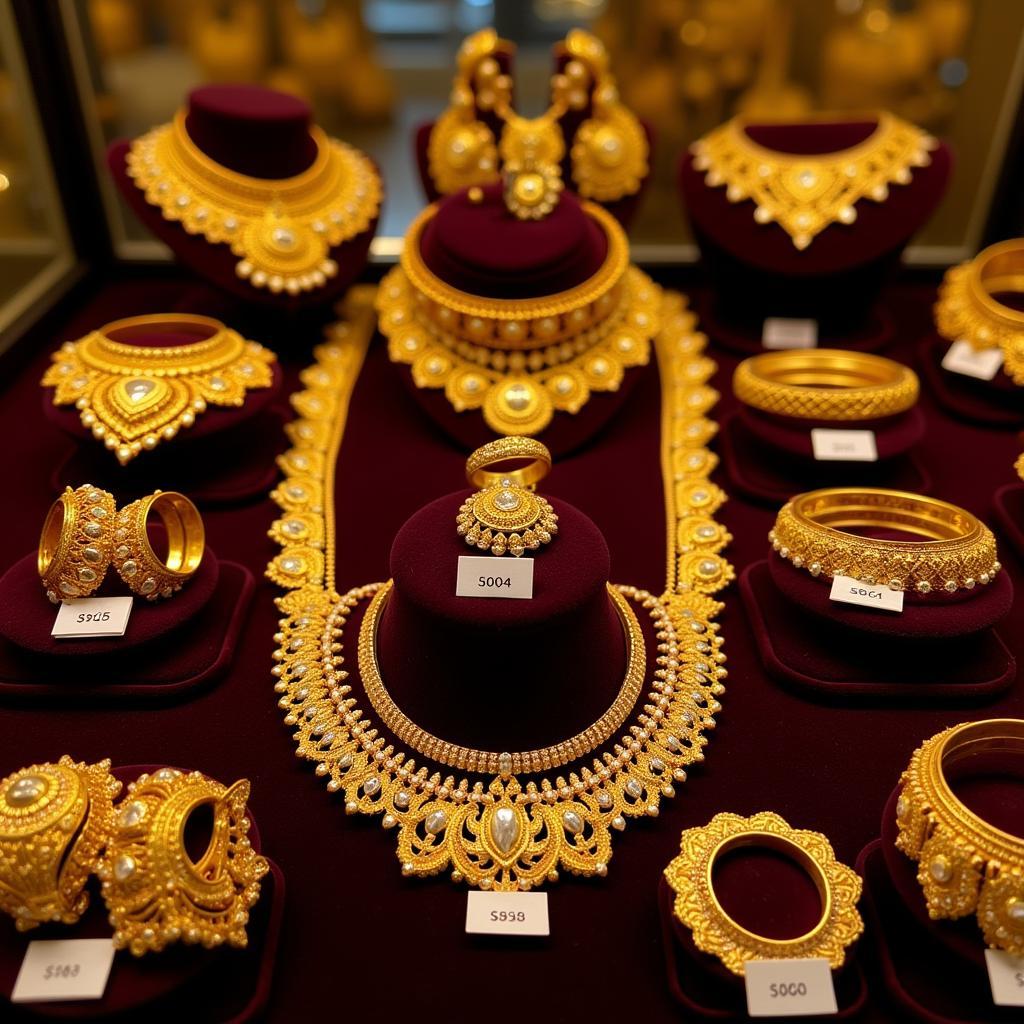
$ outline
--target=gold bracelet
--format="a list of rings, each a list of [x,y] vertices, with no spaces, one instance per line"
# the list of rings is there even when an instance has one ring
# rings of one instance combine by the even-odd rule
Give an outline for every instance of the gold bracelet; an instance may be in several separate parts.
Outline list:
[[[991,582],[1000,570],[993,533],[972,514],[955,505],[926,496],[878,488],[830,488],[799,494],[783,506],[768,537],[775,552],[798,568],[805,568],[814,576],[847,576],[870,585],[886,585],[893,590],[915,590],[922,595],[938,589],[951,593]],[[848,532],[846,528],[870,528],[902,531],[925,538],[916,542],[881,539]]]
[[[985,249],[972,259],[948,270],[941,285],[934,311],[937,331],[949,341],[967,341],[978,351],[998,346],[1003,350],[1005,372],[1019,385],[1024,385],[1024,311],[1005,305],[994,297],[999,292],[1024,292],[1024,239],[1017,238],[998,243]]]
[[[108,492],[87,484],[73,490],[69,486],[52,505],[45,519],[38,546],[37,569],[48,598],[52,603],[59,604],[62,600],[84,597],[94,592],[101,584],[112,557],[115,505],[114,497]]]
[[[489,752],[466,747],[440,739],[412,722],[392,698],[381,675],[377,654],[377,627],[394,583],[389,581],[380,588],[373,598],[361,623],[358,650],[359,673],[368,701],[383,723],[394,736],[424,757],[459,770],[505,776],[512,774],[546,771],[562,766],[588,754],[618,730],[634,707],[643,685],[646,663],[645,643],[640,625],[626,599],[615,587],[608,585],[607,590],[621,622],[627,646],[627,665],[622,684],[612,704],[597,721],[572,737],[547,747],[523,752]]]
[[[682,832],[679,855],[665,868],[665,876],[675,893],[674,914],[692,933],[695,945],[704,952],[716,956],[731,973],[744,975],[746,961],[809,958],[826,958],[834,969],[843,965],[847,948],[863,932],[863,921],[856,907],[862,888],[861,878],[850,868],[836,861],[829,839],[817,832],[794,829],[775,813],[761,812],[747,819],[731,813],[718,813],[708,825]],[[808,933],[789,939],[774,939],[751,932],[729,916],[716,894],[713,876],[716,861],[728,851],[741,847],[757,847],[777,850],[801,866],[813,880],[821,900],[821,915],[816,925]]]
[[[896,809],[898,831],[896,846],[919,864],[918,877],[932,919],[956,919],[975,912],[987,944],[1016,956],[1024,956],[1024,838],[994,827],[964,805],[953,792],[947,773],[948,769],[976,755],[1007,753],[1020,757],[1024,752],[1024,719],[993,719],[960,724],[933,736],[917,749],[901,779],[901,790]]]
[[[911,369],[895,361],[875,355],[842,350],[818,349],[769,352],[745,359],[736,368],[733,379],[734,394],[745,405],[768,413],[796,418],[832,421],[861,421],[891,416],[909,410],[918,401],[919,379]]]

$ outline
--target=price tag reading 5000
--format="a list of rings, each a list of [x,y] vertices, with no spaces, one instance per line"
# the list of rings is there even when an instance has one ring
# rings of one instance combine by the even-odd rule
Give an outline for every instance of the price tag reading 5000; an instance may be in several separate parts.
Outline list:
[[[826,958],[748,961],[745,966],[745,977],[748,1011],[750,1017],[766,1017],[787,1018],[811,1015],[829,1015],[837,1013],[838,1009],[830,965]]]

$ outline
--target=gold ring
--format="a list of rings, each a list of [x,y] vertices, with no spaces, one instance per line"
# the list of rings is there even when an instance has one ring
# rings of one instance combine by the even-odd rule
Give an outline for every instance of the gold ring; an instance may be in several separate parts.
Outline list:
[[[895,361],[876,355],[839,350],[818,349],[805,351],[783,351],[760,354],[744,360],[737,366],[733,379],[733,389],[737,399],[747,406],[768,413],[796,418],[832,421],[863,421],[895,415],[913,407],[919,395],[919,379],[911,369]]]
[[[192,577],[202,561],[205,545],[205,531],[201,516],[194,504],[179,492],[158,492],[131,503],[120,510],[117,515],[113,561],[118,574],[134,592],[151,600],[170,597]],[[160,517],[167,534],[167,555],[163,560],[155,553],[147,533],[147,523],[152,511]]]
[[[704,952],[716,956],[731,973],[744,975],[746,962],[753,959],[825,958],[836,969],[844,963],[847,948],[863,932],[863,922],[856,906],[862,890],[861,878],[850,868],[838,862],[827,838],[818,832],[793,829],[783,818],[771,812],[761,812],[747,819],[731,813],[717,814],[708,825],[682,832],[679,855],[667,866],[664,875],[676,894],[673,913],[692,932],[695,945]],[[736,922],[724,909],[715,890],[713,875],[716,862],[728,851],[741,847],[756,847],[776,850],[795,862],[812,878],[821,899],[821,914],[813,929],[792,939],[776,939],[758,935]]]
[[[541,442],[525,437],[502,437],[482,446],[470,455],[466,463],[466,478],[481,489],[462,503],[456,518],[456,531],[467,544],[501,557],[508,552],[516,557],[550,542],[558,530],[558,516],[548,501],[534,491],[534,486],[551,468],[551,453]],[[520,468],[501,471],[490,468],[506,462],[525,459],[530,461]]]
[[[896,846],[919,864],[918,875],[931,919],[956,919],[975,912],[987,944],[1016,956],[1024,956],[1024,838],[1000,830],[966,807],[953,792],[947,773],[949,769],[977,755],[1006,754],[1024,755],[1024,719],[993,719],[960,724],[935,735],[917,749],[901,779],[901,789],[896,808],[898,831]]]
[[[972,514],[955,505],[926,496],[878,488],[830,488],[799,494],[783,506],[768,537],[775,552],[798,568],[805,568],[814,576],[847,576],[869,585],[887,586],[893,590],[914,590],[922,595],[940,589],[950,593],[990,583],[1001,569],[992,532]],[[900,530],[925,539],[912,541],[880,539],[846,531],[852,528]]]
[[[128,948],[136,956],[161,949],[177,940],[210,948],[224,944],[244,948],[249,911],[259,898],[261,877],[268,871],[268,862],[254,851],[247,835],[250,824],[245,812],[251,785],[243,779],[228,788],[198,772],[187,773],[165,767],[130,784],[124,800],[115,809],[115,825],[98,869],[117,948]],[[193,814],[206,806],[212,809],[212,827],[207,848],[198,860],[193,860],[184,845],[185,828]]]
[[[20,932],[51,920],[74,925],[87,907],[90,899],[84,887],[113,828],[113,799],[122,787],[109,773],[109,759],[92,765],[76,762],[66,755],[56,763],[36,764],[18,771],[0,782],[0,909],[12,916]]]
[[[45,519],[39,542],[37,560],[38,573],[50,601],[56,604],[62,600],[88,596],[100,586],[112,557],[112,539],[116,508],[114,498],[107,492],[87,484],[73,491],[69,486],[51,506]]]

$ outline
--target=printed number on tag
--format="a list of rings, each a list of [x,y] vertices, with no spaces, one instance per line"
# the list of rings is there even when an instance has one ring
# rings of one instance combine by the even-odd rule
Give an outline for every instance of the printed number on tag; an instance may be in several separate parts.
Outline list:
[[[785,1017],[834,1014],[838,1012],[831,968],[827,959],[755,960],[746,962],[744,970],[748,1013],[751,1017]]]
[[[951,372],[987,381],[993,379],[1003,364],[1004,358],[1002,349],[998,347],[977,350],[968,341],[955,341],[947,351],[941,363],[942,368]]]
[[[533,577],[534,559],[525,557],[515,558],[479,556],[460,556],[458,564],[456,596],[467,597],[530,599],[533,595]]]
[[[132,596],[113,597],[91,597],[65,601],[60,606],[50,635],[56,638],[80,638],[124,636],[133,604]]]
[[[817,346],[818,328],[817,322],[812,319],[776,317],[769,317],[764,320],[762,335],[762,344],[765,349],[813,348]]]
[[[895,612],[903,612],[904,591],[894,590],[883,584],[869,585],[852,578],[840,575],[833,578],[830,599],[833,601]]]
[[[103,996],[113,961],[115,951],[111,938],[98,939],[37,940],[29,943],[11,996],[11,1002],[61,1001],[85,999],[98,999]]]
[[[466,932],[474,934],[496,934],[545,936],[550,934],[547,892],[495,892],[469,891],[468,896],[466,922]]]
[[[1003,950],[986,949],[985,954],[994,1005],[1024,1007],[1024,957],[1016,957]]]
[[[814,458],[819,461],[852,461],[875,462],[878,458],[875,434],[870,430],[832,429],[825,428],[814,428],[810,431]]]

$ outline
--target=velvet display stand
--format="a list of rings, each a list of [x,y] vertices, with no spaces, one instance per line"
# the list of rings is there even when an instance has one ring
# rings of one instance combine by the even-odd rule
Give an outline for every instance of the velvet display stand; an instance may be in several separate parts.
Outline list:
[[[316,157],[316,147],[308,129],[313,115],[307,103],[294,96],[251,85],[206,85],[195,89],[188,95],[186,129],[192,142],[209,158],[231,170],[254,178],[273,179],[292,177],[305,171]],[[227,244],[210,244],[200,235],[189,235],[179,223],[165,220],[158,208],[147,203],[144,194],[127,174],[126,163],[130,140],[115,140],[108,149],[107,164],[122,196],[149,231],[172,250],[178,260],[198,275],[246,302],[293,312],[335,302],[363,270],[378,221],[376,217],[366,230],[328,251],[339,268],[324,286],[294,295],[256,287],[239,277],[235,270],[238,259]]]
[[[904,612],[897,614],[830,601],[831,580],[816,579],[772,553],[767,560],[748,566],[740,576],[740,591],[765,670],[776,680],[813,700],[846,702],[859,700],[877,703],[913,701],[923,699],[961,704],[990,701],[1010,687],[1016,675],[1015,657],[992,626],[1007,615],[1013,600],[1013,586],[1007,573],[1000,573],[993,583],[975,593],[951,595],[905,595]]]
[[[541,221],[519,222],[504,206],[499,185],[485,187],[482,203],[471,203],[464,191],[445,199],[420,239],[420,255],[435,274],[451,287],[477,296],[505,299],[554,295],[583,283],[599,269],[607,254],[607,236],[571,194],[565,193],[553,213]],[[556,412],[549,426],[538,435],[557,459],[590,441],[613,417],[632,392],[640,376],[640,369],[627,369],[617,391],[593,392],[585,406],[575,415]],[[456,412],[441,389],[417,389],[408,366],[395,366],[409,394],[451,439],[468,452],[496,437],[478,411]]]
[[[104,995],[98,1000],[11,1004],[7,997],[12,990],[29,942],[40,940],[107,938],[112,932],[96,878],[89,882],[90,906],[76,926],[44,925],[26,933],[18,933],[9,920],[0,921],[0,1013],[5,1021],[108,1020],[124,1021],[146,1019],[240,1024],[260,1016],[270,992],[284,910],[285,886],[281,869],[270,860],[270,870],[262,880],[260,898],[251,911],[247,927],[248,943],[244,950],[225,947],[213,950],[181,944],[138,958],[123,950],[116,953]],[[114,766],[111,773],[126,786],[142,774],[155,771],[163,765]],[[259,830],[250,812],[251,829],[248,834],[256,852],[263,850]],[[204,836],[185,831],[186,844],[192,838],[199,853],[205,848]]]
[[[775,416],[740,405],[737,412],[723,423],[721,438],[722,459],[734,489],[750,499],[768,502],[777,508],[795,494],[822,487],[841,486],[871,486],[926,493],[930,485],[929,477],[912,451],[925,433],[925,416],[916,408],[897,416],[867,421],[828,422]],[[819,461],[814,458],[811,434],[813,428],[870,430],[874,433],[878,458],[876,462]]]
[[[1007,1024],[1021,1020],[1021,1009],[993,1005],[984,956],[985,943],[974,914],[955,920],[931,921],[917,877],[918,865],[895,847],[897,786],[887,802],[882,816],[881,837],[868,844],[858,857],[858,868],[865,877],[864,913],[873,934],[878,969],[888,995],[907,1015],[930,1024]],[[998,761],[993,754],[972,768],[970,776],[952,782],[954,792],[966,805],[995,827],[1022,837],[1021,823],[1024,819],[1024,766],[1012,757]]]
[[[931,334],[923,339],[918,350],[918,361],[925,386],[929,387],[937,402],[952,416],[990,428],[1017,429],[1024,427],[1024,392],[1001,368],[990,382],[946,370],[940,365],[950,346],[949,340]]]
[[[1024,557],[1024,484],[1017,483],[1004,486],[997,491],[994,500],[994,511],[1001,534],[1007,538],[1018,557]]]
[[[688,153],[681,159],[678,179],[682,201],[700,250],[703,266],[713,286],[713,295],[699,305],[704,330],[718,343],[736,352],[759,352],[766,317],[808,318],[817,321],[819,346],[875,350],[888,344],[894,331],[890,316],[878,299],[883,286],[894,276],[904,247],[929,218],[945,193],[952,165],[951,151],[943,144],[932,153],[929,166],[914,169],[908,185],[890,185],[888,200],[878,203],[866,198],[856,203],[857,219],[850,225],[831,223],[801,251],[777,223],[759,225],[753,218],[753,201],[729,202],[724,187],[709,187]],[[872,134],[876,121],[839,123],[806,123],[748,126],[748,135],[754,143],[786,154],[831,155],[861,143]]]

